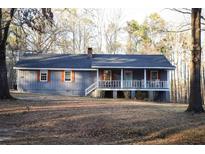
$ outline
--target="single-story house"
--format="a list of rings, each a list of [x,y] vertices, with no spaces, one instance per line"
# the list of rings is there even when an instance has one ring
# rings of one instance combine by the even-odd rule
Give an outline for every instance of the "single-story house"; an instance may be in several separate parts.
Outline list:
[[[146,93],[149,99],[153,99],[158,98],[164,101],[169,101],[170,97],[170,71],[176,69],[167,59],[164,55],[139,55],[135,54],[131,55],[115,54],[93,54],[90,47],[87,54],[53,54],[41,55],[27,56],[18,61],[15,67],[17,71],[17,90],[23,92],[33,92],[42,93],[61,94],[71,96],[89,96],[102,97],[109,93],[115,98],[125,92],[131,97],[135,97],[140,93]]]

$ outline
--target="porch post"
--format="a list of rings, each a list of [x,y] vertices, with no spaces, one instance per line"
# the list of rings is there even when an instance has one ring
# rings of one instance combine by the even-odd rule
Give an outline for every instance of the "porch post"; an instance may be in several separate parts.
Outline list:
[[[167,86],[169,89],[169,100],[170,102],[172,98],[171,97],[171,71],[169,70],[167,70]]]
[[[121,69],[121,88],[123,88],[123,69]]]
[[[99,86],[99,69],[97,69],[97,89]]]
[[[144,88],[146,88],[147,79],[146,78],[147,74],[146,76],[146,69],[144,69]]]
[[[170,72],[171,71],[167,70],[167,88],[171,89],[170,88]]]

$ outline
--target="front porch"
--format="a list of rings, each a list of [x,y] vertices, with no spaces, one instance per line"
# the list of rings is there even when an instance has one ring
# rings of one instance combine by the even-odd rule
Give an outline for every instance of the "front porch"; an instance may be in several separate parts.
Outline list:
[[[160,89],[165,90],[170,88],[169,81],[169,70],[161,70],[153,69],[155,70],[147,69],[117,69],[99,69],[97,72],[97,81],[96,85],[98,89],[109,89],[107,90],[116,89],[125,89],[130,90],[135,89],[133,90],[140,89],[156,89],[154,90]]]
[[[170,89],[170,72],[169,70],[161,69],[97,69],[97,71],[96,82],[86,89],[85,94],[86,95],[87,95],[92,91],[96,89],[102,91],[111,91],[109,90],[118,91],[169,91]]]

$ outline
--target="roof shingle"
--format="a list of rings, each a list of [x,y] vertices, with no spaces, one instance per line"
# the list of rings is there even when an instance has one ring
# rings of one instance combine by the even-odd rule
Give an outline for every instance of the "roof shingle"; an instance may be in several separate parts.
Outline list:
[[[108,55],[98,54],[100,55],[95,55],[94,59],[92,62],[92,67],[95,68],[109,67],[116,68],[148,68],[160,68],[158,67],[174,68],[174,67],[167,59],[164,55]]]
[[[24,57],[24,58],[17,62],[16,67],[17,68],[76,68],[80,69],[101,68],[160,68],[173,69],[175,68],[167,59],[164,55],[133,55],[111,54],[93,54],[92,58],[91,58],[85,54],[80,54],[76,55],[72,54],[54,54],[50,55],[41,55]]]

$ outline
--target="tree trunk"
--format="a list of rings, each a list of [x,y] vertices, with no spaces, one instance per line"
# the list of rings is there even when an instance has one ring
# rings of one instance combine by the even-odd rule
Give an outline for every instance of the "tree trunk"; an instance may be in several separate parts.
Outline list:
[[[190,92],[189,101],[189,105],[187,109],[188,112],[193,112],[197,113],[204,112],[204,110],[202,104],[201,88],[200,83],[200,76],[201,58],[201,17],[201,9],[199,8],[193,8],[192,11],[191,16],[192,34],[192,47],[193,45],[192,54],[191,68],[190,77]]]
[[[5,46],[1,46],[0,49],[0,99],[8,99],[12,98],[10,94],[9,89],[7,77],[6,59],[5,50],[6,50]]]
[[[187,98],[188,100],[187,95],[188,90],[187,79],[187,73],[188,75],[187,71],[188,73],[187,68],[187,64],[185,61],[185,72],[184,70],[185,74],[184,79],[184,85],[185,83],[184,88],[184,102],[187,103]],[[186,59],[186,58],[185,57],[185,59]]]
[[[204,103],[205,88],[205,69],[203,65],[203,79],[202,77],[203,81],[203,92],[204,92],[202,96],[203,98],[203,105]]]
[[[6,58],[6,44],[9,33],[9,29],[11,21],[15,11],[16,10],[12,8],[10,11],[10,20],[7,21],[5,25],[5,28],[1,28],[3,27],[2,25],[3,21],[2,23],[3,17],[2,19],[3,14],[2,13],[2,9],[0,8],[0,40],[0,99],[8,99],[12,98],[10,94],[9,89],[7,75]]]
[[[188,87],[187,98],[187,103],[189,103],[190,89],[190,68],[188,68],[188,76],[187,74],[188,78],[188,82],[187,80]]]

